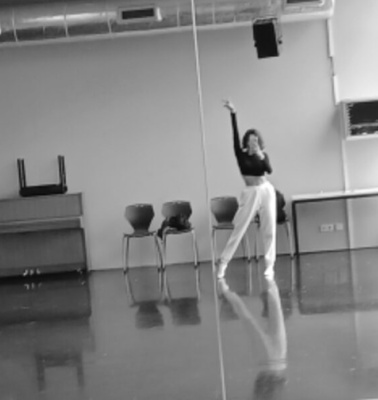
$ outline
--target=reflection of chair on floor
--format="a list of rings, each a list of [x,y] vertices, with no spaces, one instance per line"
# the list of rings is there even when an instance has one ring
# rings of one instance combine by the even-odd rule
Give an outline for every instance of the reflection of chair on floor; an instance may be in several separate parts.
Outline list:
[[[277,218],[277,227],[282,226],[284,227],[289,245],[290,254],[291,258],[294,258],[293,237],[292,235],[291,224],[290,220],[286,213],[285,214],[282,218]],[[259,215],[257,215],[254,220],[257,229],[257,233],[255,237],[254,246],[255,250],[254,252],[256,261],[259,257],[258,250],[258,244],[259,230],[261,226],[261,223]]]
[[[136,327],[140,329],[149,329],[158,327],[162,327],[164,324],[163,316],[160,311],[158,307],[158,303],[155,301],[147,301],[143,302],[140,302],[137,304],[138,308],[136,315]]]
[[[217,231],[230,231],[234,229],[233,220],[235,215],[238,209],[238,202],[236,197],[230,196],[225,196],[223,197],[217,197],[211,199],[211,210],[214,216],[216,223],[212,227],[212,235],[213,245],[215,253],[215,258],[217,258],[217,252],[216,235]],[[249,260],[251,258],[250,253],[250,249],[249,242],[247,234],[245,234],[242,241],[243,251],[244,257]]]
[[[125,276],[125,283],[130,307],[138,307],[135,315],[136,321],[136,327],[140,329],[149,329],[155,327],[159,327],[164,325],[163,317],[158,307],[162,299],[162,287],[161,270],[159,273],[157,278],[156,271],[153,271],[152,268],[145,268],[141,269],[131,269]]]
[[[192,237],[192,242],[194,258],[194,266],[197,267],[199,263],[198,260],[198,249],[196,239],[195,231],[194,227],[188,227],[190,228],[180,230],[167,227],[169,228],[164,229],[162,237],[163,257],[162,255],[163,265],[163,269],[167,264],[167,239],[169,235],[177,235],[181,234],[190,233]],[[171,201],[163,204],[162,209],[162,214],[165,219],[169,219],[173,217],[184,216],[189,220],[192,213],[191,203],[187,201]]]
[[[197,268],[195,271],[195,277],[194,286],[190,285],[190,283],[184,275],[185,282],[181,282],[181,287],[180,284],[177,280],[175,281],[176,287],[176,291],[180,292],[180,297],[194,297],[199,300],[201,295],[200,292],[200,284],[199,271]],[[163,292],[166,300],[169,302],[173,299],[172,293],[170,287],[168,276],[168,271],[163,271]],[[173,269],[171,272],[174,273]]]
[[[179,326],[188,325],[197,325],[201,323],[201,320],[198,305],[198,298],[179,298],[177,299],[173,299],[167,304],[171,312],[172,318],[174,324]]]
[[[134,269],[130,271],[125,276],[125,282],[126,292],[128,296],[130,306],[134,306],[142,302],[154,301],[158,302],[162,300],[163,294],[163,286],[161,272],[157,275],[155,271],[153,271],[151,267],[147,267],[142,269]]]
[[[172,318],[174,325],[195,325],[200,324],[201,320],[198,305],[200,298],[199,270],[195,268],[195,281],[189,282],[185,273],[187,269],[180,270],[179,267],[163,271],[164,277],[163,281],[165,298],[165,303],[171,311]],[[177,275],[171,278],[173,283],[169,284],[168,274]],[[182,278],[180,283],[178,276]]]
[[[135,231],[132,233],[124,233],[123,238],[123,247],[124,273],[127,273],[129,268],[129,250],[130,240],[133,238],[138,238],[153,237],[158,268],[160,268],[162,263],[158,240],[157,241],[156,231],[150,231],[149,229],[154,216],[153,206],[150,204],[134,204],[126,207],[125,213],[125,217]]]
[[[67,350],[58,353],[54,353],[50,352],[45,354],[36,354],[35,357],[37,372],[38,387],[40,391],[46,390],[46,371],[48,368],[67,367],[71,367],[76,369],[76,373],[78,385],[80,388],[84,388],[84,371],[83,366],[82,355],[80,352]]]

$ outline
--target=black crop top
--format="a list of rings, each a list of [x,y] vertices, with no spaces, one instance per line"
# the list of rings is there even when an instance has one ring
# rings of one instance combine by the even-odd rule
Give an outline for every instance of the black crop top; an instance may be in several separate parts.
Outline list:
[[[263,176],[265,172],[272,173],[272,168],[269,161],[268,155],[263,151],[265,158],[261,159],[255,154],[250,155],[241,148],[238,128],[236,114],[235,112],[231,112],[232,127],[233,131],[233,135],[234,149],[238,164],[240,170],[242,175],[247,176]]]

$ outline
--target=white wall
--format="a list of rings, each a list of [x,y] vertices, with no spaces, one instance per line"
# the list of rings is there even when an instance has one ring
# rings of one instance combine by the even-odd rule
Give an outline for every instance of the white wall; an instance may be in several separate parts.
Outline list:
[[[369,98],[378,98],[378,82],[377,78],[378,62],[378,54],[374,47],[378,36],[378,27],[376,21],[378,13],[378,3],[373,0],[366,0],[362,2],[357,0],[336,0],[335,15],[333,21],[335,49],[335,64],[338,81],[339,96],[341,100],[348,99],[355,100]],[[365,140],[344,140],[345,156],[345,170],[348,184],[351,189],[378,187],[378,138],[369,138]],[[378,208],[376,199],[366,199],[351,202],[349,217],[352,223],[351,240],[351,247],[376,246],[378,239],[378,234],[375,228],[378,222]]]
[[[374,0],[364,0],[363,2],[356,0],[339,0],[335,2],[335,14],[333,20],[335,47],[335,64],[340,85],[339,90],[341,98],[356,98],[373,97],[377,96],[378,88],[378,82],[376,78],[376,72],[378,68],[378,56],[374,48],[374,44],[378,34],[378,28],[376,22],[376,17],[378,13],[378,3]]]
[[[378,82],[376,74],[378,67],[378,55],[374,47],[375,42],[378,36],[378,27],[376,23],[376,17],[378,13],[378,3],[373,0],[364,0],[363,5],[357,0],[336,1],[336,11],[333,23],[334,27],[335,49],[335,62],[339,85],[339,93],[340,99],[361,99],[378,97]],[[347,170],[351,187],[356,188],[378,186],[378,174],[374,173],[378,165],[377,159],[378,149],[378,140],[370,140],[350,141],[346,142]]]
[[[231,127],[228,113],[222,106],[221,99],[231,97],[238,110],[239,129],[241,135],[250,127],[257,127],[263,134],[273,167],[273,173],[269,179],[284,193],[289,204],[293,194],[342,189],[343,184],[339,124],[333,98],[330,64],[328,56],[326,21],[315,21],[292,24],[284,24],[282,29],[283,41],[281,54],[278,58],[257,59],[252,37],[252,32],[249,27],[203,32],[199,34],[201,68],[207,143],[209,182],[211,196],[238,195],[243,185],[233,152]],[[319,224],[326,222],[310,212],[298,222],[302,248],[311,251],[345,247],[345,232],[337,233],[326,237],[319,232]],[[278,252],[289,252],[283,229],[278,236]]]
[[[2,95],[0,101],[1,136],[0,157],[0,198],[17,196],[18,187],[16,157],[25,158],[28,184],[57,183],[57,154],[66,156],[67,179],[70,192],[83,192],[90,252],[93,269],[121,267],[121,235],[124,230],[130,230],[123,217],[125,205],[139,202],[152,202],[156,215],[152,227],[159,228],[162,219],[161,206],[164,201],[180,199],[190,200],[193,208],[193,222],[198,232],[201,257],[208,253],[208,231],[204,192],[204,180],[202,160],[192,35],[188,32],[176,34],[81,43],[2,49],[0,60],[0,88]],[[173,238],[169,247],[169,261],[192,260],[190,242],[188,238]],[[145,243],[132,242],[131,265],[154,262],[153,246]]]
[[[122,232],[128,227],[123,218],[124,206],[136,202],[152,202],[157,213],[152,228],[158,228],[161,222],[160,207],[164,201],[174,199],[189,199],[193,206],[193,221],[198,233],[201,260],[210,258],[208,222],[202,161],[193,43],[190,32],[93,42],[1,49],[0,68],[0,117],[2,124],[0,155],[0,197],[16,197],[18,188],[16,158],[23,157],[26,161],[29,184],[47,183],[57,179],[56,155],[63,154],[66,158],[69,191],[84,193],[87,228],[92,266],[96,269],[121,266],[120,240]],[[258,60],[253,45],[251,29],[247,27],[199,32],[199,45],[210,197],[231,193],[238,196],[243,184],[233,156],[229,116],[221,106],[221,99],[231,97],[239,109],[239,124],[241,133],[251,126],[259,128],[264,135],[274,170],[271,180],[285,195],[289,203],[292,194],[343,189],[339,120],[333,99],[325,20],[284,25],[282,54],[277,58]],[[300,232],[311,230],[303,245],[314,251],[323,248],[324,238],[319,235],[318,226],[321,222],[310,213],[300,224]],[[186,261],[192,258],[188,238],[174,238],[169,253],[170,261]],[[153,252],[146,249],[147,244],[134,245],[131,261],[133,265],[153,263]],[[284,235],[279,234],[278,252],[288,252]],[[335,237],[326,242],[331,248],[340,246],[340,238]]]
[[[216,194],[242,187],[242,181],[237,170],[232,149],[232,138],[228,113],[221,107],[221,99],[231,97],[239,111],[239,126],[241,135],[250,127],[257,127],[264,136],[274,169],[272,180],[289,196],[293,193],[305,191],[327,190],[341,185],[341,168],[337,124],[332,96],[332,90],[327,52],[327,43],[325,22],[316,22],[283,25],[283,45],[281,57],[257,60],[250,28],[205,32],[200,33],[200,54],[205,110],[211,192]],[[227,172],[230,180],[219,174],[219,170]]]

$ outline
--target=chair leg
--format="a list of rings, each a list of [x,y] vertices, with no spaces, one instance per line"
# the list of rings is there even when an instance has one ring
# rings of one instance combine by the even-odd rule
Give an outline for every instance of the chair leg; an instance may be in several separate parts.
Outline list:
[[[198,262],[198,248],[197,244],[196,237],[194,229],[191,231],[192,235],[193,246],[194,258],[194,266],[197,267],[199,263]]]
[[[216,233],[216,229],[213,228],[212,231],[212,239],[214,255],[215,260],[217,260],[218,257],[217,252],[217,248]]]
[[[159,270],[163,267],[161,251],[159,245],[158,239],[156,234],[153,234],[154,245],[155,249],[155,256],[157,264],[158,270]]]
[[[253,289],[253,280],[252,273],[253,275],[252,267],[252,263],[248,263],[247,266],[248,285],[248,294],[251,295],[252,295]]]
[[[126,273],[126,254],[125,250],[126,236],[124,235],[122,239],[122,264],[123,272]]]
[[[123,236],[122,245],[122,260],[123,272],[126,273],[127,273],[128,269],[128,262],[129,244],[129,239],[131,239],[127,236],[125,235]]]
[[[243,253],[243,257],[244,259],[248,259],[246,245],[246,234],[245,234],[242,239],[241,244]]]
[[[258,250],[258,246],[259,230],[259,226],[256,226],[256,232],[254,240],[254,257],[256,262],[258,262],[259,257]]]
[[[124,276],[125,281],[126,291],[130,307],[131,306],[134,304],[134,300],[132,292],[131,287],[129,280],[129,274],[125,274],[125,278]]]
[[[162,267],[164,271],[166,268],[166,253],[167,241],[167,237],[163,232],[162,241]]]
[[[130,241],[130,237],[126,237],[126,245],[125,262],[125,273],[127,273],[129,268],[129,253]]]
[[[160,297],[160,301],[163,301],[164,299],[164,277],[165,273],[161,267],[158,271],[159,283]]]
[[[196,268],[195,271],[196,290],[197,295],[197,299],[200,300],[201,295],[200,290],[200,275],[199,277],[200,271],[199,273],[200,269],[198,268]]]
[[[241,242],[243,253],[244,258],[248,260],[249,262],[251,259],[251,255],[249,239],[248,231],[248,229],[243,237]]]
[[[247,260],[250,261],[251,259],[251,252],[249,238],[247,231],[244,237],[246,253]]]
[[[289,243],[290,250],[290,254],[291,258],[294,258],[294,253],[293,238],[291,230],[291,225],[289,220],[288,219],[285,223],[285,226],[288,239]]]
[[[163,296],[169,303],[171,300],[171,296],[169,288],[167,273],[167,272],[164,268],[162,271],[162,282]]]

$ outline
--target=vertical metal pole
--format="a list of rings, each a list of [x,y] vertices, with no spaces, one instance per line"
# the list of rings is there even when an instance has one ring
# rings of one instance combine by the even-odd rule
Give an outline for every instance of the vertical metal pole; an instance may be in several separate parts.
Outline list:
[[[195,0],[191,0],[192,25],[194,44],[195,61],[197,84],[198,106],[200,121],[200,127],[202,143],[202,156],[204,171],[205,196],[207,204],[207,211],[209,216],[211,215],[209,188],[209,183],[207,167],[206,139],[204,119],[202,94],[201,75],[199,57],[197,30],[196,21]],[[216,325],[218,340],[218,350],[221,380],[222,400],[226,400],[226,392],[225,381],[224,364],[222,346],[219,313],[219,306],[217,294],[217,284],[216,279],[213,279],[215,304],[216,320]],[[215,276],[215,264],[213,243],[210,239],[213,271],[213,276]],[[209,218],[209,233],[212,230],[211,219]]]

